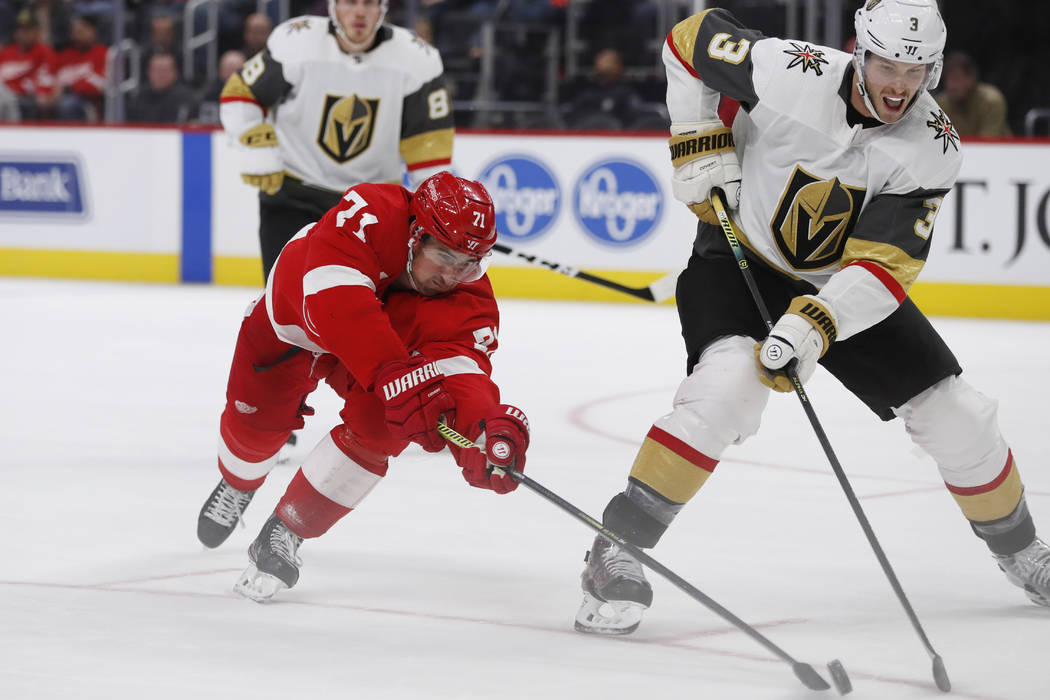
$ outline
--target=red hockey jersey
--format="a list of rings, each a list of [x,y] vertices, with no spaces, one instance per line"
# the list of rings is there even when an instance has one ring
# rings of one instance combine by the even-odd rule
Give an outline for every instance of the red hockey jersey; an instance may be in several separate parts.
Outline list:
[[[0,49],[0,78],[14,94],[21,96],[50,94],[53,87],[53,77],[50,72],[50,67],[54,59],[54,52],[48,45],[38,42],[24,52],[19,45],[12,43]]]
[[[95,44],[84,50],[74,47],[67,48],[55,56],[51,71],[55,81],[56,88],[60,91],[67,89],[74,94],[91,99],[101,99],[104,95],[107,48],[101,44]]]
[[[455,288],[451,293],[430,297],[389,288],[408,264],[410,192],[399,185],[364,184],[349,188],[339,205],[328,211],[320,221],[301,230],[282,250],[268,279],[265,294],[267,313],[279,339],[311,351],[335,354],[348,371],[348,391],[369,393],[378,367],[385,362],[418,353],[433,359],[446,376],[445,385],[457,402],[456,429],[476,434],[474,426],[489,406],[499,402],[499,391],[489,378],[491,371],[490,357],[498,345],[498,309],[487,277]]]

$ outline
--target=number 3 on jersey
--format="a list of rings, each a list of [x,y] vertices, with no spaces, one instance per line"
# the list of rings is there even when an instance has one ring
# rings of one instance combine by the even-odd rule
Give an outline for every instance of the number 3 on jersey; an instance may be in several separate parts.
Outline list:
[[[336,217],[336,225],[341,228],[360,211],[367,206],[367,202],[355,190],[350,190],[344,195],[343,199],[352,205],[348,208],[337,212]],[[373,224],[378,223],[378,218],[370,213],[365,213],[360,216],[358,229],[352,233],[361,240],[365,241],[364,229],[368,226]]]
[[[732,41],[732,35],[722,32],[714,35],[711,40],[708,47],[708,53],[711,58],[724,61],[735,65],[741,63],[746,56],[750,48],[750,41],[746,39],[742,39],[738,41]]]
[[[923,206],[927,210],[923,217],[916,219],[913,229],[916,235],[924,239],[928,239],[932,233],[934,223],[943,197],[934,197],[924,201]]]

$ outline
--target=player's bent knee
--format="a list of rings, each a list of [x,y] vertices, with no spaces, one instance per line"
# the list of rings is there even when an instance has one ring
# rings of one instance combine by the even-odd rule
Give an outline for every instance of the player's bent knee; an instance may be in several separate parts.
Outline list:
[[[1001,468],[1007,449],[999,431],[997,416],[997,402],[980,393],[960,377],[952,376],[942,380],[894,411],[903,419],[907,430],[913,441],[931,455],[943,469],[965,470],[969,464],[989,463],[996,468]]]
[[[660,426],[672,434],[690,436],[686,441],[709,457],[717,459],[728,445],[740,443],[758,431],[762,414],[768,401],[769,391],[758,380],[754,362],[753,339],[741,336],[727,336],[714,341],[705,349],[690,375],[681,384],[674,398],[674,410]]]

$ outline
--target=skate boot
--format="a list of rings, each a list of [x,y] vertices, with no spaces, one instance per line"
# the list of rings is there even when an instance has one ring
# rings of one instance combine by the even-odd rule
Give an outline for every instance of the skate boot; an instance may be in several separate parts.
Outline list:
[[[199,514],[197,534],[201,543],[210,548],[218,547],[229,537],[254,495],[254,491],[239,491],[222,479],[204,504]]]
[[[1050,607],[1050,546],[1036,537],[1029,545],[1020,551],[1010,555],[994,555],[1000,568],[1004,572],[1011,583],[1024,589],[1029,598],[1037,604]]]
[[[293,587],[297,583],[299,576],[299,567],[303,562],[296,552],[303,539],[287,528],[275,512],[268,519],[257,537],[250,546],[248,552],[251,564],[240,576],[234,587],[234,591],[248,598],[260,603],[268,601],[280,590]]]
[[[579,632],[615,635],[631,634],[639,626],[643,611],[652,604],[652,589],[645,577],[640,563],[618,545],[599,535],[585,556],[586,567],[581,575],[581,581],[584,597],[575,621],[575,629]]]

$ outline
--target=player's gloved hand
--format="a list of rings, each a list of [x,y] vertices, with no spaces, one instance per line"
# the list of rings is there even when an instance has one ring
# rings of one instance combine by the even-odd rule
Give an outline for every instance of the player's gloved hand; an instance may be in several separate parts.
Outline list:
[[[710,201],[711,188],[720,187],[725,193],[725,205],[732,210],[738,208],[740,199],[741,170],[735,149],[732,131],[718,119],[704,122],[681,122],[671,124],[670,152],[674,171],[671,184],[674,197],[685,204],[703,221],[714,224],[718,223],[717,215]]]
[[[408,359],[390,361],[380,366],[376,373],[375,392],[384,406],[386,423],[389,431],[394,437],[417,443],[429,452],[438,452],[446,445],[436,427],[443,416],[450,423],[454,422],[455,402],[451,395],[445,391],[443,384],[444,375],[428,357],[415,356]]]
[[[265,122],[250,128],[241,135],[239,141],[245,148],[241,150],[241,178],[246,184],[257,187],[268,194],[275,194],[283,185],[284,171],[277,146],[278,142],[273,125]]]
[[[777,321],[764,341],[755,345],[756,358],[759,368],[759,378],[762,383],[779,392],[791,392],[794,388],[786,373],[786,366],[793,360],[797,361],[794,368],[800,382],[805,383],[812,375],[818,359],[825,353],[837,336],[836,324],[833,312],[815,296],[805,295],[794,298],[783,316]]]
[[[519,409],[504,403],[490,407],[481,423],[481,432],[474,441],[479,446],[460,451],[457,462],[461,466],[464,479],[472,486],[489,489],[501,494],[509,493],[519,485],[510,475],[496,473],[493,469],[512,468],[519,472],[524,470],[526,450],[529,444],[529,423],[523,412]]]

